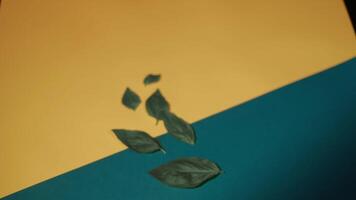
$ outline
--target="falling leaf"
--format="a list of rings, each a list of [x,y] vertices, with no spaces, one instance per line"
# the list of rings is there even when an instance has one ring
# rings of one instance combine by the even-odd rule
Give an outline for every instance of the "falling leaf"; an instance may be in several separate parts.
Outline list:
[[[159,80],[160,82],[161,75],[159,74],[150,74],[146,76],[144,80],[144,85],[147,85],[158,82]]]
[[[160,150],[165,153],[163,149],[160,145],[158,141],[145,132],[136,130],[115,129],[113,130],[112,130],[120,141],[124,143],[126,146],[135,151],[139,153],[151,153]]]
[[[195,144],[196,138],[196,136],[193,127],[188,123],[184,120],[177,116],[173,113],[167,112],[163,112],[162,116],[163,118],[164,124],[169,134],[173,135],[175,137],[180,140],[189,144]]]
[[[141,100],[139,96],[133,91],[129,88],[127,87],[122,98],[122,103],[128,108],[134,110],[138,107],[141,102]]]
[[[195,157],[188,157],[172,161],[166,164],[164,164],[150,171],[149,173],[163,183],[173,187],[184,188],[195,188],[201,185],[211,179],[220,174],[220,170],[218,166],[214,163],[206,159]]]
[[[168,103],[164,97],[162,95],[159,89],[157,89],[146,101],[146,109],[149,115],[153,117],[157,120],[157,124],[159,120],[162,120],[162,113],[164,112],[168,112],[170,108],[169,104]]]

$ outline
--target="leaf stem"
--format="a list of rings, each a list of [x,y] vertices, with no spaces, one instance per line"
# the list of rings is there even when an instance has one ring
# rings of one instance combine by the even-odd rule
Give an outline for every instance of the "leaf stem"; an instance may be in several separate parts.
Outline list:
[[[159,150],[164,154],[168,153],[162,148]]]

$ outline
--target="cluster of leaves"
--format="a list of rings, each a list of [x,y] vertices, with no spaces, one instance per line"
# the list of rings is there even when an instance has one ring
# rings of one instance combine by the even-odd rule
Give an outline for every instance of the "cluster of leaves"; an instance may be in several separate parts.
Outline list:
[[[181,158],[162,165],[150,171],[151,175],[163,183],[170,186],[181,188],[194,188],[199,186],[220,174],[220,168],[214,163],[206,159],[197,157],[187,157],[185,158]],[[196,135],[192,126],[187,122],[172,112],[169,104],[158,88],[146,101],[145,104],[148,115],[156,119],[156,125],[159,121],[163,121],[165,127],[168,133],[177,139],[188,144],[194,145],[196,141]],[[114,133],[120,141],[126,145],[130,149],[139,153],[152,153],[158,151],[166,153],[159,141],[152,137],[146,132],[137,130],[117,129],[113,129]],[[132,90],[127,87],[122,98],[122,104],[132,110],[136,110],[141,103],[141,98]],[[148,74],[143,81],[144,85],[149,85],[160,81],[161,76],[157,74]]]

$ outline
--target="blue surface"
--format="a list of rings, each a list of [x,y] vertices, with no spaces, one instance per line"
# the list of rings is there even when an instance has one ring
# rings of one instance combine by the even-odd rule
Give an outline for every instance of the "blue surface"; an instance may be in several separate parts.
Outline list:
[[[356,58],[326,71],[302,80],[230,109],[200,121],[193,125],[196,130],[198,139],[195,147],[181,143],[167,135],[160,137],[161,142],[167,150],[167,154],[156,153],[151,155],[142,155],[129,151],[125,151],[106,158],[39,184],[4,198],[8,200],[67,200],[71,199],[100,200],[185,200],[189,199],[200,200],[300,200],[333,199],[341,200],[356,199]],[[218,163],[225,173],[196,189],[178,189],[167,187],[148,175],[149,170],[167,161],[183,156],[191,156],[205,157]]]

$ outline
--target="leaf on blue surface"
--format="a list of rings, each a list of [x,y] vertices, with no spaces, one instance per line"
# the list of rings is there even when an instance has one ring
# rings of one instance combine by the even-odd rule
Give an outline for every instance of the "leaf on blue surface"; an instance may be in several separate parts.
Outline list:
[[[184,188],[195,188],[200,186],[209,180],[210,180],[220,174],[221,170],[215,163],[206,159],[197,157],[186,157],[169,162],[158,167],[154,169],[149,172],[150,174],[161,182],[168,185],[173,187]]]
[[[187,122],[173,113],[169,112],[163,112],[162,115],[165,127],[168,133],[180,140],[189,144],[195,144],[196,140],[196,137],[195,132],[192,126]]]

